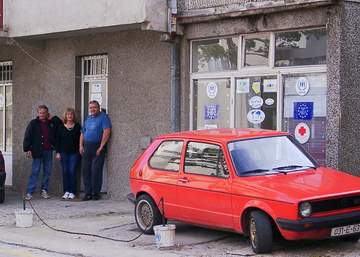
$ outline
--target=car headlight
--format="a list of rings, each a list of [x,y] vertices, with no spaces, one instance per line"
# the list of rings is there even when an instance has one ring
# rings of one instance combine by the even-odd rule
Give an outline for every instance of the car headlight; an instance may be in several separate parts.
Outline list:
[[[312,213],[312,207],[310,203],[308,202],[302,202],[301,204],[300,202],[299,209],[299,214],[303,217],[309,217]]]

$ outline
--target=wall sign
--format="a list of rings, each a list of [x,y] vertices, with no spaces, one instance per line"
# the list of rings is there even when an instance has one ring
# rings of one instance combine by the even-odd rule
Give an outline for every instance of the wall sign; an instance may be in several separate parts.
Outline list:
[[[303,96],[307,95],[307,94],[309,91],[310,86],[308,81],[306,77],[299,77],[296,83],[296,91],[298,95]]]
[[[218,91],[218,87],[216,83],[214,82],[211,82],[208,84],[207,85],[206,89],[207,95],[210,99],[212,99],[216,98]]]
[[[304,144],[307,143],[310,138],[310,129],[306,123],[299,123],[295,128],[295,137],[300,144]]]
[[[249,104],[252,108],[256,109],[261,107],[262,106],[264,101],[263,100],[260,96],[254,96],[249,99]]]
[[[312,102],[294,102],[294,113],[293,115],[295,120],[311,120],[313,117],[313,109],[314,103]]]
[[[265,113],[261,110],[250,110],[247,115],[247,118],[250,123],[255,124],[259,124],[263,122],[265,118]]]
[[[205,116],[204,119],[207,120],[214,120],[218,119],[219,109],[219,105],[217,104],[213,104],[209,105],[205,105],[204,108],[204,112]]]
[[[236,82],[236,93],[238,94],[245,93],[249,93],[249,88],[250,84],[249,79],[237,79]]]

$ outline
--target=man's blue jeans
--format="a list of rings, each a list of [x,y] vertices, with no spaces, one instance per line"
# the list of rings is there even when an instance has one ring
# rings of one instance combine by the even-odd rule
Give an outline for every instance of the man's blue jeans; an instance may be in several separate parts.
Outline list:
[[[63,188],[64,192],[68,192],[71,193],[76,194],[76,167],[78,162],[79,156],[79,154],[75,153],[67,153],[63,152],[59,155],[61,155],[61,162],[63,178]]]
[[[27,193],[33,194],[36,188],[38,177],[40,173],[41,167],[42,165],[43,167],[43,173],[41,185],[41,189],[47,191],[48,193],[49,179],[51,174],[52,168],[52,159],[53,151],[51,150],[45,150],[47,151],[43,151],[42,157],[33,159],[32,166],[32,172],[30,176],[27,188]]]

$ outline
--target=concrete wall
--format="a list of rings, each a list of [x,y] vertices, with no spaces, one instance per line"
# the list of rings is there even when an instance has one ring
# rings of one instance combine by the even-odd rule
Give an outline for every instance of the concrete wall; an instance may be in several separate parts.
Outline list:
[[[61,115],[65,107],[72,106],[77,106],[79,112],[79,104],[80,100],[79,89],[75,86],[77,78],[75,76],[76,56],[80,56],[107,53],[109,58],[109,79],[108,83],[109,97],[109,111],[113,124],[113,132],[108,153],[108,194],[114,198],[123,198],[129,189],[128,182],[129,167],[141,151],[141,141],[143,136],[153,136],[170,131],[170,45],[159,42],[160,34],[155,32],[129,31],[128,32],[108,33],[63,39],[57,39],[42,41],[18,41],[11,46],[0,46],[0,60],[13,60],[13,91],[14,111],[13,128],[14,126],[13,183],[14,187],[21,193],[25,187],[30,171],[31,161],[25,158],[22,149],[23,134],[28,121],[34,117],[36,106],[41,103],[47,104],[53,114]],[[59,165],[55,160],[55,167],[51,181],[50,193],[59,194],[62,189],[62,185]]]
[[[360,121],[360,93],[359,89],[360,73],[360,54],[359,50],[360,46],[360,2],[348,2],[344,1],[339,9],[338,15],[340,22],[341,31],[339,45],[340,52],[339,57],[340,67],[339,65],[340,103],[340,107],[338,110],[340,121],[339,146],[339,167],[341,169],[360,176],[360,139],[359,135]]]
[[[5,25],[10,37],[17,37],[38,35],[80,30],[108,27],[133,24],[144,24],[147,29],[162,31],[166,31],[167,22],[166,1],[154,0],[134,0],[130,1],[122,0],[106,0],[102,1],[94,0],[79,0],[75,1],[69,0],[53,0],[49,1],[37,0],[32,1],[24,0],[4,0],[4,11]]]

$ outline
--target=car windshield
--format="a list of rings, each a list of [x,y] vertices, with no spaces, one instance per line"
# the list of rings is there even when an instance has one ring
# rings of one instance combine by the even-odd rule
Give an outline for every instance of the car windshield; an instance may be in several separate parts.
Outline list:
[[[286,173],[294,171],[316,167],[316,163],[306,156],[302,150],[287,136],[280,136],[276,137],[270,137],[242,140],[229,143],[228,148],[229,151],[238,176],[269,175],[269,174]]]

